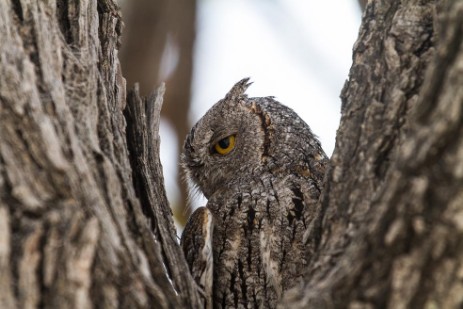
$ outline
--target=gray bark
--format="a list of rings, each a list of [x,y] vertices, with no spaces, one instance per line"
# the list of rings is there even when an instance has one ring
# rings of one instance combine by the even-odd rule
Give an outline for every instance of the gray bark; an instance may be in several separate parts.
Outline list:
[[[342,94],[343,105],[342,116],[335,149],[327,177],[320,215],[322,239],[312,263],[308,268],[304,285],[286,295],[285,306],[297,308],[460,308],[463,303],[462,267],[463,245],[462,239],[463,187],[463,93],[462,89],[463,81],[463,1],[371,1],[366,7],[358,40],[354,47],[354,63]]]
[[[145,308],[149,307],[164,308],[195,307],[198,299],[179,248],[169,209],[163,191],[146,189],[149,202],[138,197],[134,189],[126,137],[126,124],[123,113],[126,103],[126,88],[117,56],[121,25],[118,9],[112,1],[24,1],[0,1],[0,167],[0,308],[28,308],[43,307],[66,308]],[[158,156],[153,156],[149,165],[154,180],[162,181]],[[158,122],[150,121],[151,137],[157,137]],[[157,105],[151,103],[149,111],[159,113],[159,99]],[[148,154],[159,153],[158,144],[154,145]],[[146,151],[147,146],[140,144],[140,151]],[[155,217],[146,211],[156,211]]]
[[[147,99],[140,98],[136,87],[128,96],[117,56],[121,31],[121,18],[113,1],[51,1],[7,0],[0,3],[0,308],[42,307],[77,308],[198,308],[199,297],[180,250],[164,190],[159,154],[158,124],[163,87]],[[427,0],[389,1],[369,1],[365,9],[358,40],[354,47],[353,65],[342,94],[342,116],[335,149],[318,209],[320,237],[309,238],[318,247],[306,271],[305,282],[285,295],[283,306],[290,308],[382,308],[461,307],[463,302],[462,266],[463,248],[463,24],[463,1]]]

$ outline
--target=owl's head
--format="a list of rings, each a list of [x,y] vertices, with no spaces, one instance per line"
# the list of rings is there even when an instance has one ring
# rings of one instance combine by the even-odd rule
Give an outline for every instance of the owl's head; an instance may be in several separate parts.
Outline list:
[[[250,180],[252,176],[259,175],[268,170],[273,174],[278,173],[297,173],[309,170],[308,161],[320,150],[322,154],[320,158],[325,158],[318,141],[304,122],[289,108],[275,101],[272,97],[258,98],[248,98],[244,91],[250,86],[247,78],[235,84],[225,97],[213,106],[196,124],[186,138],[181,160],[188,177],[204,194],[208,198],[215,192],[231,183],[242,179]]]
[[[181,160],[188,177],[200,188],[204,195],[208,198],[219,188],[239,177],[244,177],[243,173],[252,173],[254,169],[261,167],[262,163],[261,156],[264,146],[264,135],[260,119],[250,111],[250,105],[244,92],[249,87],[248,79],[244,79],[233,86],[226,96],[212,107],[196,124],[189,133],[185,141]]]

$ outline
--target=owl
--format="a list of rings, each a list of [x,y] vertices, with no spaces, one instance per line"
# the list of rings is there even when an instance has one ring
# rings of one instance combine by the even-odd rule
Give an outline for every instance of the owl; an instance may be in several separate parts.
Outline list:
[[[181,238],[181,244],[192,275],[200,289],[206,308],[274,308],[285,291],[301,280],[304,268],[309,260],[313,249],[304,240],[313,229],[317,201],[319,197],[328,160],[318,140],[309,127],[294,111],[276,101],[273,97],[250,98],[244,93],[250,84],[248,79],[243,79],[234,85],[230,91],[204,115],[192,129],[185,141],[181,161],[187,177],[207,198],[207,205],[196,210],[189,219]]]

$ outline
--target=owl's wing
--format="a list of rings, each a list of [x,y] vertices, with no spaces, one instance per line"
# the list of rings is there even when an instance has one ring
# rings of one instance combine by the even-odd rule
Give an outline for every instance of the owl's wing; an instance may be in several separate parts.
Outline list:
[[[191,273],[195,281],[202,291],[201,291],[205,299],[205,304],[204,308],[212,308],[212,292],[213,270],[213,261],[212,240],[213,226],[212,213],[205,207],[200,207],[192,214],[187,223],[181,237],[181,245],[188,265]]]

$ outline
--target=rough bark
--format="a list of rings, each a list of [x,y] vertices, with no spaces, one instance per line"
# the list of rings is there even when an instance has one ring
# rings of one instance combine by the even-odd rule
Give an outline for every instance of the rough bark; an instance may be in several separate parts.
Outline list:
[[[159,130],[160,114],[165,87],[163,83],[157,91],[144,100],[140,95],[138,85],[128,94],[126,114],[127,124],[127,139],[131,162],[134,171],[133,176],[133,184],[141,203],[141,207],[144,217],[137,211],[135,221],[143,223],[146,218],[152,231],[142,230],[144,234],[141,240],[149,257],[151,269],[156,271],[154,278],[165,278],[165,272],[175,284],[175,289],[181,293],[183,303],[194,308],[199,306],[200,302],[197,291],[197,287],[189,274],[189,270],[184,258],[183,253],[179,247],[171,212],[164,187],[164,181],[160,157],[160,145]],[[166,297],[172,300],[172,304],[181,304],[174,302],[176,294],[171,294]],[[135,236],[140,230],[137,226],[133,228]],[[151,241],[154,235],[155,242]]]
[[[158,124],[163,87],[147,99],[140,98],[137,88],[127,96],[117,56],[122,21],[113,1],[53,1],[7,0],[0,4],[0,308],[42,307],[71,308],[197,308],[199,297],[178,245],[164,189],[159,154]],[[358,40],[354,47],[353,65],[342,95],[342,118],[319,209],[319,240],[317,254],[311,258],[304,284],[287,293],[283,305],[289,308],[422,308],[458,308],[463,302],[463,64],[463,1],[425,0],[391,1],[379,0],[367,3]]]
[[[150,204],[143,204],[143,210],[154,209],[158,220],[143,213],[139,198],[135,195],[126,137],[126,123],[122,112],[126,104],[125,82],[122,76],[117,55],[121,24],[118,9],[112,1],[0,1],[0,180],[0,308],[29,308],[42,307],[65,308],[144,308],[151,307],[162,308],[197,307],[197,297],[178,246],[168,205],[159,190]],[[150,172],[160,181],[159,162],[155,161],[158,169]],[[157,136],[158,120],[150,129]]]
[[[342,94],[343,105],[341,122],[337,137],[337,142],[327,177],[320,215],[323,235],[317,254],[307,272],[305,284],[287,295],[285,304],[295,308],[460,308],[463,302],[462,265],[463,248],[462,233],[463,193],[463,113],[462,71],[463,55],[463,1],[396,1],[371,1],[366,7],[358,40],[354,48],[354,63]]]

